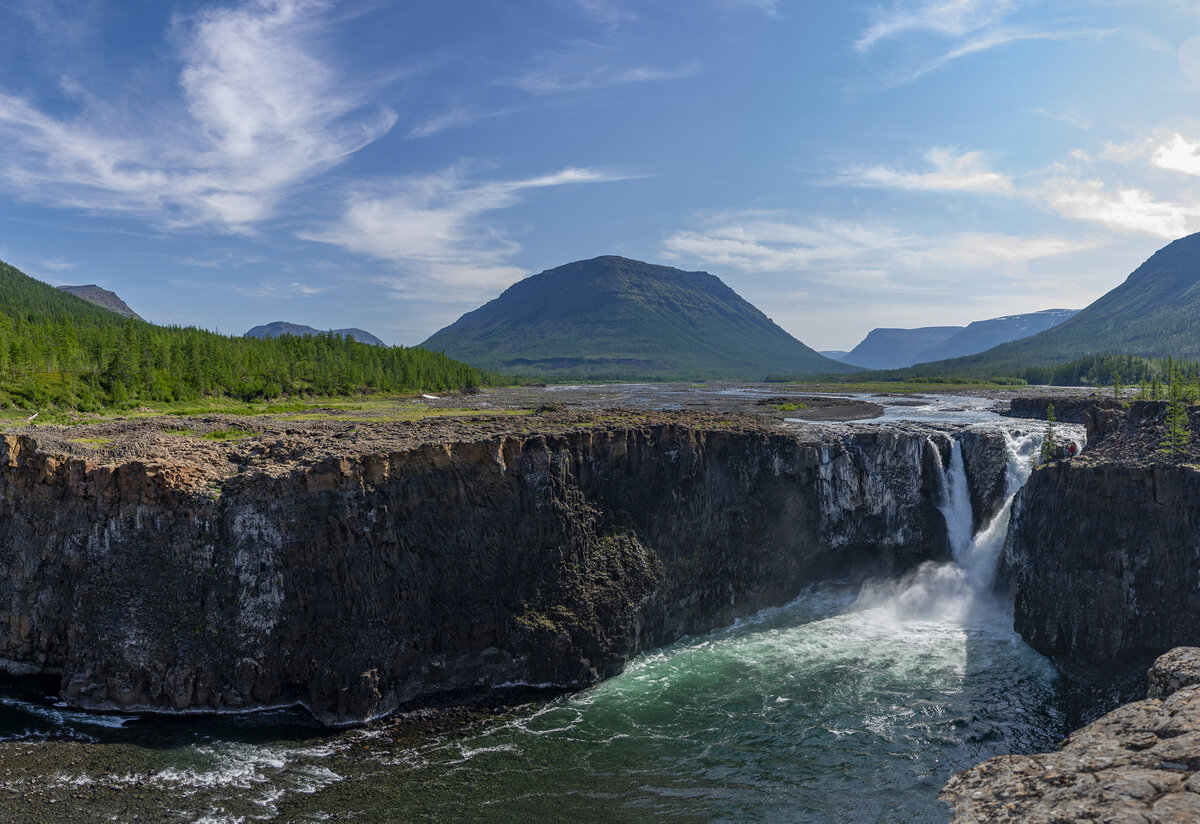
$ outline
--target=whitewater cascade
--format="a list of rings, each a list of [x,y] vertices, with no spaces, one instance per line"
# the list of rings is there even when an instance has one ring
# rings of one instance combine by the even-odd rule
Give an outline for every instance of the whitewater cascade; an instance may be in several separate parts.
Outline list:
[[[896,621],[929,620],[965,622],[971,612],[982,607],[997,608],[991,589],[1009,521],[1012,501],[1031,473],[1033,457],[1041,444],[1042,433],[1015,434],[1004,428],[1007,459],[1005,501],[998,513],[976,533],[972,534],[973,514],[961,442],[954,440],[948,469],[938,466],[941,497],[938,507],[945,519],[953,562],[925,562],[898,580],[866,582],[854,603],[857,609],[880,610]]]

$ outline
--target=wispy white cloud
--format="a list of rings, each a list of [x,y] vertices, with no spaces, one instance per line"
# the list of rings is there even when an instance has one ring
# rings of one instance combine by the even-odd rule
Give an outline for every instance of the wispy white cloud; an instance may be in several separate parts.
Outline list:
[[[1052,204],[1063,216],[1101,223],[1113,229],[1151,234],[1164,239],[1173,239],[1184,236],[1200,226],[1200,203],[1160,201],[1150,192],[1134,188],[1112,189],[1101,181],[1064,179],[1052,182],[1046,190]]]
[[[1178,50],[1178,61],[1181,72],[1194,83],[1200,84],[1200,35],[1187,38],[1180,46]]]
[[[1025,195],[1033,202],[1048,204],[1065,217],[1099,223],[1118,231],[1147,234],[1166,239],[1174,239],[1200,229],[1200,195],[1192,179],[1200,175],[1200,141],[1191,140],[1176,131],[1160,131],[1121,142],[1106,141],[1091,151],[1073,150],[1067,161],[1057,164],[1041,179],[1031,183]],[[1182,175],[1167,175],[1162,172],[1178,172]]]
[[[963,37],[1002,20],[1018,8],[1020,3],[1015,0],[924,0],[924,2],[895,5],[889,8],[878,10],[872,23],[853,43],[859,53],[866,53],[882,41],[917,32],[930,33],[950,38]]]
[[[1169,170],[1180,171],[1192,176],[1200,176],[1200,142],[1189,141],[1180,134],[1176,133],[1172,136],[1169,143],[1159,146],[1153,155],[1152,161],[1155,166]]]
[[[255,0],[242,6],[212,8],[179,23],[181,109],[155,115],[98,102],[71,120],[44,113],[27,100],[0,91],[0,174],[9,189],[31,200],[90,211],[136,213],[157,224],[180,227],[205,225],[238,232],[275,214],[280,203],[297,185],[327,171],[389,130],[396,118],[390,111],[370,110],[355,88],[320,59],[319,35],[328,3],[315,0]]]
[[[880,81],[862,87],[873,90],[884,90],[906,85],[962,59],[1023,42],[1040,41],[1058,41],[1082,37],[1103,37],[1126,32],[1119,29],[1098,29],[1056,25],[1012,25],[1007,20],[1030,4],[1030,0],[922,0],[878,8],[871,24],[854,42],[854,49],[865,56],[887,40],[916,40],[920,47],[912,51],[905,49],[901,61],[890,66]]]
[[[636,15],[622,4],[613,0],[570,0],[571,4],[577,8],[584,16],[593,21],[605,24],[613,25],[636,19]]]
[[[1026,110],[1029,114],[1034,114],[1072,126],[1083,131],[1088,131],[1093,127],[1094,122],[1091,118],[1084,116],[1072,111],[1052,111],[1042,107],[1038,107]]]
[[[698,219],[693,227],[670,234],[663,241],[662,254],[685,265],[697,265],[716,272],[807,344],[830,348],[853,346],[872,326],[927,326],[934,317],[945,323],[965,323],[1007,312],[1083,305],[1104,291],[1086,278],[1066,279],[1045,276],[1048,270],[1063,271],[1114,242],[1109,234],[1050,233],[1025,235],[996,232],[932,232],[897,221],[810,218],[786,212],[739,211]]]
[[[351,192],[346,199],[342,216],[336,224],[307,231],[304,237],[395,264],[402,273],[399,277],[385,276],[377,280],[399,294],[456,295],[472,299],[513,282],[524,273],[508,261],[520,248],[503,230],[483,219],[489,214],[516,205],[529,191],[572,184],[607,182],[631,178],[627,175],[586,168],[567,168],[551,174],[516,180],[472,183],[455,167],[437,174],[393,180]]]
[[[925,158],[932,170],[921,172],[900,171],[883,166],[851,167],[840,175],[842,181],[856,185],[889,188],[912,191],[953,192],[988,192],[1007,195],[1012,193],[1012,182],[1009,176],[991,169],[987,164],[985,154],[979,151],[959,153],[949,147],[935,147],[926,152]]]
[[[237,294],[244,296],[262,300],[276,300],[301,297],[309,297],[329,291],[330,286],[317,286],[296,281],[264,280],[255,285],[233,284],[225,284],[227,289]]]
[[[65,272],[74,270],[79,265],[77,261],[69,260],[60,257],[41,261],[41,268],[55,272]]]
[[[424,120],[411,127],[407,134],[410,139],[427,138],[446,130],[466,125],[479,119],[478,115],[467,109],[459,106],[455,106],[447,111]]]
[[[713,0],[714,5],[721,9],[736,11],[753,10],[774,17],[778,12],[782,0]]]
[[[628,84],[683,79],[698,75],[703,71],[701,63],[693,61],[679,66],[669,67],[642,65],[623,67],[599,66],[580,71],[565,69],[544,69],[528,72],[514,79],[512,84],[531,94],[549,94],[572,93]]]
[[[932,283],[959,279],[964,269],[996,271],[998,264],[1018,264],[1092,248],[1102,242],[1092,238],[1079,239],[1050,235],[1026,237],[995,233],[964,232],[947,234],[932,234],[909,231],[892,225],[833,220],[798,220],[784,214],[765,212],[739,212],[708,219],[700,229],[674,232],[664,240],[664,253],[671,258],[686,257],[717,267],[731,267],[747,272],[807,272],[810,279],[842,286],[859,286],[896,291],[928,291]]]
[[[959,45],[916,67],[896,71],[885,78],[875,86],[879,89],[891,89],[911,83],[931,73],[941,70],[957,60],[1020,42],[1037,41],[1058,41],[1081,37],[1106,37],[1118,32],[1113,29],[1038,30],[1009,28],[982,33],[964,41]]]
[[[1177,132],[1140,136],[1124,142],[1103,141],[1090,150],[1074,149],[1061,161],[1041,169],[1026,170],[1016,175],[991,169],[981,152],[961,152],[936,146],[924,155],[931,171],[901,171],[889,166],[853,167],[842,172],[838,180],[854,185],[923,192],[1001,194],[1069,219],[1101,224],[1119,232],[1147,234],[1162,238],[1176,238],[1200,228],[1200,195],[1189,179],[1200,176],[1200,141],[1192,141]],[[1184,177],[1164,175],[1154,169],[1184,173]]]

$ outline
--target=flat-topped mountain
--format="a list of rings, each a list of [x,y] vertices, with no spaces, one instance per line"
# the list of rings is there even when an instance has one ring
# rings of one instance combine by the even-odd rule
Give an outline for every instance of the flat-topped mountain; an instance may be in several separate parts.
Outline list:
[[[888,369],[908,366],[919,362],[921,353],[946,341],[964,328],[959,326],[939,326],[908,329],[898,328],[875,328],[859,344],[840,359],[846,363],[871,369]]]
[[[113,292],[93,284],[87,285],[60,285],[58,289],[88,301],[125,317],[143,320],[120,297]]]
[[[507,373],[599,379],[658,378],[761,380],[767,376],[851,372],[854,368],[822,356],[790,335],[713,275],[703,272],[689,272],[614,256],[605,256],[561,266],[521,280],[493,300],[431,336],[421,346],[484,368]]]
[[[276,321],[271,323],[254,327],[246,332],[242,337],[257,338],[275,338],[285,335],[303,336],[325,334],[321,330],[305,325],[296,324],[284,321]],[[358,328],[346,328],[329,330],[333,333],[352,339],[365,344],[380,346],[386,345],[383,341],[370,333]]]
[[[907,329],[893,328],[879,328],[872,330],[860,344],[839,359],[847,363],[873,369],[891,369],[908,367],[915,364],[975,354],[1003,343],[1027,337],[1053,327],[1075,315],[1078,310],[1052,309],[977,321],[965,326],[942,326]]]
[[[1023,339],[1054,327],[1076,315],[1080,310],[1064,309],[1049,309],[1036,312],[1001,317],[973,322],[940,344],[923,351],[918,362],[940,360],[979,353],[1006,342]]]

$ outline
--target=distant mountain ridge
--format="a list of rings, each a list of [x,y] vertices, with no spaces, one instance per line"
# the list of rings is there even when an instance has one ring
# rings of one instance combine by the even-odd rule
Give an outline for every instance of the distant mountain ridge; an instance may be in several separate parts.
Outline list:
[[[140,320],[144,320],[136,313],[116,294],[95,284],[86,285],[62,285],[57,287],[58,289],[102,307],[125,317]]]
[[[939,345],[930,348],[921,353],[919,362],[949,359],[979,353],[1004,343],[1029,337],[1061,324],[1077,314],[1081,310],[1059,309],[1049,309],[1031,313],[1014,315],[973,322]]]
[[[1003,343],[1031,336],[1064,322],[1076,314],[1078,310],[1050,309],[1036,312],[1006,316],[973,322],[965,327],[957,326],[926,327],[911,329],[881,328],[872,330],[860,344],[841,358],[844,362],[873,369],[890,369],[903,368],[922,363],[976,354]]]
[[[301,336],[326,334],[324,331],[305,325],[296,324],[284,321],[276,321],[267,324],[256,326],[246,332],[242,337],[257,338],[275,338],[285,335]],[[378,346],[386,346],[383,341],[370,333],[358,328],[346,328],[342,329],[327,330],[333,333],[356,340],[361,343]]]
[[[855,371],[852,367],[824,357],[791,336],[716,277],[706,272],[690,272],[615,256],[606,256],[562,265],[519,281],[496,298],[434,334],[420,346],[484,368],[509,374],[598,379],[708,379],[761,380],[770,375],[828,374]]]
[[[909,329],[897,328],[878,328],[871,330],[865,338],[842,358],[843,362],[870,369],[887,369],[911,365],[919,361],[921,352],[945,342],[965,327],[955,326],[939,326]]]
[[[1107,354],[1162,358],[1169,356],[1200,360],[1200,232],[1174,241],[1156,252],[1127,277],[1125,281],[1064,322],[1033,336],[1003,344],[980,354],[934,363],[933,369],[975,371],[1033,364],[1060,364],[1090,355]]]

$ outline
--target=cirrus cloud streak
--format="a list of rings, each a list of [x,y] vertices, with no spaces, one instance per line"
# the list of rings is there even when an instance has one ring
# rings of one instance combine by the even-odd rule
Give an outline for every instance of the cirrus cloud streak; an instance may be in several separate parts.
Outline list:
[[[7,188],[30,201],[100,213],[132,213],[158,225],[176,228],[202,226],[240,233],[277,213],[281,201],[301,184],[325,172],[386,133],[396,120],[393,112],[369,106],[338,73],[319,57],[321,24],[330,4],[313,0],[258,0],[239,7],[212,8],[178,24],[181,99],[154,112],[139,111],[135,93],[128,100],[103,102],[83,96],[87,105],[74,117],[55,116],[21,97],[0,93],[0,175]]]

